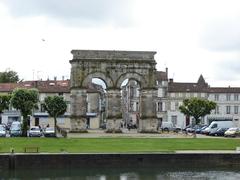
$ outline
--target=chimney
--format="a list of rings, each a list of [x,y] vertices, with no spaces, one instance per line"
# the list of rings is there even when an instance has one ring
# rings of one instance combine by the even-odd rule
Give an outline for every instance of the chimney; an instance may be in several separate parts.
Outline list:
[[[169,81],[171,83],[173,83],[173,78],[170,78]]]
[[[166,66],[166,70],[165,68],[167,79],[168,77],[168,68]]]
[[[62,76],[62,80],[64,81],[64,76]]]
[[[57,81],[57,77],[55,75],[54,77],[54,81]]]

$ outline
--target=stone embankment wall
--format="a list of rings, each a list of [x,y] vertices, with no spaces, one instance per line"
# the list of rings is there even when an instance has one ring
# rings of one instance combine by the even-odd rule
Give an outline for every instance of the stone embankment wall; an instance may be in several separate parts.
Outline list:
[[[162,168],[194,168],[225,168],[227,167],[240,168],[240,154],[236,153],[222,154],[221,153],[217,154],[208,153],[198,154],[200,153],[195,154],[191,153],[187,154],[175,153],[166,154],[161,154],[4,154],[0,155],[0,169],[10,169],[33,168],[63,168],[100,167],[153,167],[151,166]]]

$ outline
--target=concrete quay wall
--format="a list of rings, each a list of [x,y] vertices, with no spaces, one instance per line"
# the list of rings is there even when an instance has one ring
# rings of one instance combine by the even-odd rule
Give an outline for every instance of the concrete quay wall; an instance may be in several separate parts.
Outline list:
[[[138,168],[146,167],[173,168],[171,167],[179,168],[186,167],[193,168],[225,168],[227,167],[240,168],[240,154],[236,153],[173,153],[151,154],[69,154],[64,154],[0,154],[0,169],[9,169],[9,170],[25,168],[34,169],[41,168],[83,168],[90,167],[88,168],[101,167],[140,167]]]

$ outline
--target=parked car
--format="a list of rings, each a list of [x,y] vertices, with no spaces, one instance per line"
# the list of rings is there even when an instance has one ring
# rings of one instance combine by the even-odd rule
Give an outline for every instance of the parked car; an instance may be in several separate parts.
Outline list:
[[[225,137],[233,137],[240,136],[240,129],[236,127],[232,128],[229,128],[224,134]]]
[[[192,126],[194,125],[188,125],[185,129],[186,132],[190,133],[194,133],[194,132],[199,134],[202,128],[206,126],[207,125],[198,124],[196,125]]]
[[[214,132],[213,133],[209,133],[209,135],[216,136],[224,136],[224,133],[230,128],[220,128],[218,129]]]
[[[21,123],[17,121],[15,121],[11,124],[10,131],[10,137],[15,137],[22,136]]]
[[[10,137],[17,137],[22,136],[22,132],[20,127],[11,127],[10,130]]]
[[[206,128],[205,127],[202,131],[201,130],[202,134],[208,135],[210,133],[210,129],[208,125]]]
[[[8,122],[6,126],[6,130],[10,130],[12,123],[13,122]]]
[[[45,128],[44,132],[44,136],[47,137],[56,137],[55,131],[53,127],[49,127]]]
[[[195,130],[196,133],[198,134],[202,134],[204,129],[205,129],[209,126],[206,125],[203,125],[203,126]]]
[[[171,122],[162,122],[161,127],[162,131],[168,131],[173,130],[173,123]]]
[[[0,124],[0,137],[6,137],[6,129],[4,125]]]
[[[42,135],[41,129],[37,126],[32,126],[29,131],[29,137],[41,137]]]
[[[212,121],[210,125],[209,126],[209,133],[208,134],[215,132],[216,132],[217,129],[222,128],[229,128],[233,127],[233,122],[231,121]]]

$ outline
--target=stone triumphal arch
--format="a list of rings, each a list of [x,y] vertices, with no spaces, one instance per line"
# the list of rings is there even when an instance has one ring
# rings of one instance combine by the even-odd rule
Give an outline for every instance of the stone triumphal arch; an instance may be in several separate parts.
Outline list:
[[[136,81],[140,84],[140,117],[138,130],[141,132],[153,132],[157,131],[157,126],[156,105],[155,101],[157,93],[155,84],[156,80],[156,70],[155,66],[156,64],[154,56],[157,52],[145,51],[111,51],[89,50],[72,50],[73,58],[70,62],[71,66],[71,127],[73,131],[79,131],[86,130],[87,92],[87,86],[90,81],[91,83],[92,78],[98,78],[102,80],[106,83],[107,99],[107,124],[106,126],[108,131],[116,131],[120,130],[120,124],[122,119],[121,104],[121,84],[126,79],[132,79]]]

